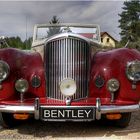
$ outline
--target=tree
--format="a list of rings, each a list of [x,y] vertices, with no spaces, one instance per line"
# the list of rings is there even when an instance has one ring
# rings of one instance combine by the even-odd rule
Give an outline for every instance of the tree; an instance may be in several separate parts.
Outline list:
[[[16,36],[18,37],[14,37],[6,38],[7,39],[3,40],[3,43],[1,40],[0,47],[1,48],[5,48],[9,47],[21,49],[29,49],[27,50],[31,49],[32,39],[32,37],[29,37],[27,40],[23,41],[22,41],[20,37]]]
[[[60,33],[61,31],[60,27],[53,26],[55,27],[49,27],[49,30],[47,32],[47,37],[49,37],[56,34]],[[59,20],[60,19],[56,17],[58,16],[53,16],[50,22],[48,22],[52,25],[56,25],[60,23]]]
[[[6,40],[9,46],[15,48],[23,49],[24,47],[24,45],[20,37],[16,36],[18,37],[11,37]]]
[[[59,18],[56,17],[58,16],[53,16],[50,22],[49,20],[50,25],[51,24],[59,24],[60,22],[59,23]]]
[[[121,34],[120,32],[121,37],[121,41],[123,44],[126,43],[129,37],[132,36],[135,38],[135,41],[139,40],[140,28],[140,1],[138,0],[132,0],[130,1],[125,1],[124,3],[124,7],[122,8],[123,10],[121,14],[119,14],[120,18],[119,23],[120,23],[119,27],[121,28]]]
[[[33,38],[31,37],[30,37],[22,43],[24,43],[24,48],[22,49],[26,49],[30,50],[31,48]]]

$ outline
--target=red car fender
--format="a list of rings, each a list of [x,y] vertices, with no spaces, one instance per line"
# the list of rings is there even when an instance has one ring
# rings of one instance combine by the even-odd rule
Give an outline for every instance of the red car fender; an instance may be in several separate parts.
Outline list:
[[[12,101],[13,97],[15,100],[18,96],[16,95],[18,94],[16,90],[14,85],[16,80],[23,78],[29,81],[29,89],[27,93],[25,93],[25,97],[44,97],[45,95],[45,83],[44,68],[42,59],[39,53],[35,53],[27,52],[20,50],[12,48],[7,48],[9,49],[4,49],[0,50],[0,59],[6,62],[7,62],[10,67],[10,73],[7,79],[5,80],[1,83],[2,87],[2,88],[0,91],[0,100],[6,99],[10,98]],[[31,79],[34,75],[38,75],[40,77],[41,81],[41,85],[37,88],[33,88],[31,84]]]
[[[115,98],[116,100],[133,101],[138,102],[140,99],[140,82],[137,82],[137,86],[136,90],[133,90],[132,87],[132,82],[126,78],[126,68],[127,62],[136,60],[140,60],[140,53],[136,50],[135,49],[121,48],[122,49],[117,49],[105,52],[101,52],[97,53],[94,57],[92,62],[91,73],[89,88],[90,95],[91,97],[110,98],[110,94],[106,86],[108,80],[112,78],[114,78],[118,79],[120,83],[120,87],[118,91],[115,94]],[[102,76],[105,82],[103,87],[101,88],[97,88],[95,85],[95,79],[97,75],[98,75]]]

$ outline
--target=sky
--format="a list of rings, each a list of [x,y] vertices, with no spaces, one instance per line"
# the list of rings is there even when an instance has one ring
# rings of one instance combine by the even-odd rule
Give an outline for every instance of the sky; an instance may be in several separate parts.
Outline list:
[[[120,17],[118,15],[122,10],[123,5],[123,1],[117,1],[115,0],[111,1],[103,0],[101,1],[20,1],[0,1],[0,36],[20,36],[24,41],[26,38],[26,28],[27,30],[27,36],[29,37],[33,35],[33,28],[35,24],[43,23],[48,23],[55,14],[58,18],[59,18],[60,22],[67,23],[81,23],[96,24],[100,25],[101,29],[102,32],[106,31],[116,39],[119,40],[120,38],[119,34],[120,30],[118,27],[119,25],[118,21]]]

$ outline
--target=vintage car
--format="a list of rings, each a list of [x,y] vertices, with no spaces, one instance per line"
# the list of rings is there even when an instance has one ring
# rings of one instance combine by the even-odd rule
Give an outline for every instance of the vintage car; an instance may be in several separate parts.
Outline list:
[[[35,25],[33,37],[32,50],[28,51],[11,48],[0,49],[0,121],[3,126],[12,127],[18,122],[31,118],[35,118],[36,120],[51,121],[89,121],[98,120],[104,118],[122,127],[125,127],[129,124],[131,116],[131,112],[140,110],[140,54],[137,50],[128,48],[127,47],[105,51],[98,51],[102,49],[100,43],[100,30],[98,25],[84,24],[41,24]]]

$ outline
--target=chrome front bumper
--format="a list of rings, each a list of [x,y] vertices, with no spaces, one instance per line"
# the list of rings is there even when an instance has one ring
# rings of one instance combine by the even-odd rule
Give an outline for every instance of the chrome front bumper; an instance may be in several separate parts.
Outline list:
[[[95,107],[96,109],[96,118],[97,120],[101,119],[101,115],[103,114],[110,113],[115,113],[130,112],[139,111],[140,109],[140,104],[130,105],[125,106],[109,105],[101,105],[101,102],[99,98],[97,98],[96,101],[96,106],[92,106],[90,107]],[[29,113],[34,114],[35,118],[35,119],[39,119],[39,109],[40,105],[39,103],[39,99],[37,99],[39,98],[35,99],[35,105],[33,106],[28,106],[22,105],[22,104],[18,106],[10,105],[0,105],[0,112],[15,113]],[[52,106],[50,107],[55,107],[55,108],[58,106]],[[69,106],[64,106],[67,107]]]

